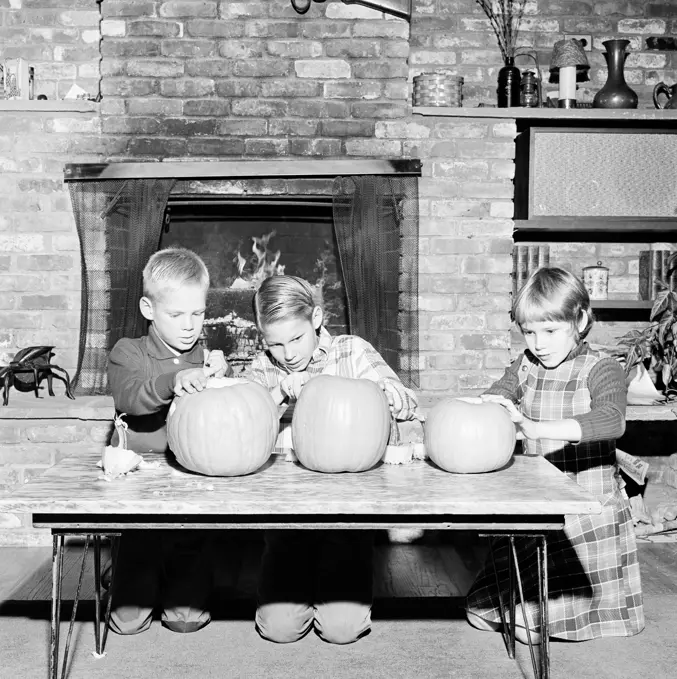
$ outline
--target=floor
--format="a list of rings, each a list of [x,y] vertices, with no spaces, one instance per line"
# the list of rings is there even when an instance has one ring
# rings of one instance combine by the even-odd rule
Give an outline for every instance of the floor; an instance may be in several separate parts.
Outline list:
[[[79,611],[73,643],[73,660],[66,676],[70,679],[144,679],[161,675],[164,679],[189,679],[193,677],[276,677],[348,679],[367,676],[387,679],[488,678],[522,679],[531,676],[530,661],[525,648],[518,648],[517,662],[508,659],[499,636],[472,630],[462,618],[462,599],[485,555],[485,545],[472,535],[455,534],[451,537],[431,532],[411,544],[392,544],[383,534],[376,548],[374,630],[370,636],[349,647],[331,647],[311,635],[297,644],[281,646],[264,642],[254,633],[251,623],[259,551],[257,539],[249,541],[235,582],[220,582],[223,601],[237,604],[196,635],[174,635],[155,623],[147,634],[130,637],[109,636],[106,659],[93,659],[93,626],[91,622],[93,587],[90,558],[82,594],[86,601]],[[575,644],[552,644],[552,678],[601,679],[624,677],[661,679],[673,676],[677,655],[677,542],[639,544],[648,629],[637,637]],[[47,676],[49,605],[51,594],[51,548],[0,548],[0,646],[0,676],[22,679]],[[80,569],[79,544],[68,547],[65,562],[65,599],[72,598]],[[66,604],[61,616],[68,616],[71,608]],[[63,625],[62,648],[67,630]]]

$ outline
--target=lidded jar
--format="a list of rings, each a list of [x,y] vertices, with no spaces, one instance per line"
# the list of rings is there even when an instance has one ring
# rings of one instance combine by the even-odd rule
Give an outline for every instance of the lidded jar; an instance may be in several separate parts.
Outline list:
[[[602,266],[602,261],[598,261],[596,266],[583,267],[583,282],[591,300],[606,300],[608,297],[608,280],[609,268]]]

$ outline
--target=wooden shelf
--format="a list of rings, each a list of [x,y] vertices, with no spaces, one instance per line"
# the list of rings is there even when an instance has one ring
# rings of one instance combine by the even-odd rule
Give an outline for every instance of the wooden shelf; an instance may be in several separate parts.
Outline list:
[[[655,109],[587,109],[529,108],[520,107],[504,108],[484,107],[474,108],[452,107],[421,107],[413,106],[413,113],[424,116],[493,118],[498,119],[529,119],[563,121],[593,121],[598,120],[612,122],[646,122],[673,121],[677,126],[677,110]]]
[[[591,300],[592,309],[652,309],[654,301],[650,300],[643,300],[627,299],[625,300],[613,299],[607,300]]]
[[[677,234],[677,219],[671,217],[667,218],[659,217],[633,218],[611,217],[605,218],[597,217],[593,218],[577,217],[535,217],[531,219],[514,219],[515,233],[538,232],[590,232],[632,235],[637,237],[637,242],[645,242],[647,232],[662,233],[666,235]]]

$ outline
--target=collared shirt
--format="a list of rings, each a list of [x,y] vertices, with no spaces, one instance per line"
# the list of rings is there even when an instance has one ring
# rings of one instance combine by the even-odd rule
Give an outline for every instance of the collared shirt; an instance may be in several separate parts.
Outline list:
[[[203,367],[204,351],[197,343],[191,350],[178,355],[165,344],[151,325],[148,335],[136,339],[124,338],[118,341],[110,352],[108,363],[108,378],[116,410],[126,414],[125,420],[128,426],[128,446],[136,452],[165,450],[167,446],[165,425],[168,409],[174,396],[173,387],[176,374],[183,370]]]
[[[311,377],[322,374],[353,378],[367,379],[376,382],[383,380],[390,382],[402,400],[404,408],[397,418],[404,420],[413,418],[417,405],[417,399],[413,392],[404,386],[396,375],[370,343],[355,335],[340,335],[333,337],[323,326],[320,330],[318,344],[312,355],[307,371]],[[274,389],[290,371],[279,363],[267,352],[262,352],[255,357],[248,372],[249,379],[258,383],[270,390]],[[293,402],[285,410],[282,416],[280,431],[276,448],[278,452],[287,452],[292,449],[291,440],[291,420]]]

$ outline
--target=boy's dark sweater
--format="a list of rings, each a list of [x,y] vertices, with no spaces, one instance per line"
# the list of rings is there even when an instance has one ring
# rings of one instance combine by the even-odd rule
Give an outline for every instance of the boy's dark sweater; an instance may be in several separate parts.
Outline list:
[[[124,420],[128,426],[128,448],[138,453],[155,451],[161,452],[167,449],[166,422],[167,413],[174,396],[173,388],[176,374],[182,370],[200,368],[204,363],[204,350],[197,344],[189,351],[177,356],[159,337],[152,324],[148,335],[135,339],[123,338],[116,343],[109,356],[108,367],[108,376],[116,411],[125,414]],[[115,437],[111,443],[116,444]]]

